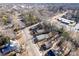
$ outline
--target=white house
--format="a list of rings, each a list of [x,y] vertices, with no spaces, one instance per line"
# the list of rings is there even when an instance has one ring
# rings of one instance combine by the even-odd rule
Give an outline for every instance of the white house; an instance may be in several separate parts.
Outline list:
[[[75,21],[66,19],[64,18],[58,18],[58,22],[59,20],[60,22],[65,24],[74,26],[76,23]]]

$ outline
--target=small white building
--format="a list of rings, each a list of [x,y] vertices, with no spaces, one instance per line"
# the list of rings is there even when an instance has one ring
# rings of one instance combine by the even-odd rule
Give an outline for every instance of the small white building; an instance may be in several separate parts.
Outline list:
[[[65,24],[68,25],[74,26],[76,23],[75,21],[66,19],[64,18],[58,18],[58,22],[59,20],[60,22]]]

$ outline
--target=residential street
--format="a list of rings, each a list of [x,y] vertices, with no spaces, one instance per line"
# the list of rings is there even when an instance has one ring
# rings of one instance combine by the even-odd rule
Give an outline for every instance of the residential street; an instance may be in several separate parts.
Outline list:
[[[26,41],[26,49],[28,50],[28,54],[32,56],[41,56],[42,55],[39,50],[37,46],[33,43],[31,38],[33,37],[30,35],[30,33],[29,28],[38,24],[38,23],[34,25],[33,25],[22,30],[24,36]]]

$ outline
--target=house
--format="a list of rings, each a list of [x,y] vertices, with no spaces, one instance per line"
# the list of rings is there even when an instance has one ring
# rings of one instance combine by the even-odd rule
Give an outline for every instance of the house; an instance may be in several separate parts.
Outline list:
[[[46,39],[50,38],[49,37],[49,35],[47,34],[42,34],[37,36],[33,36],[33,38],[32,38],[34,42],[36,42]]]
[[[55,56],[55,55],[54,51],[50,50],[44,55],[47,56]]]
[[[2,49],[1,48],[1,52],[4,56],[5,55],[13,51],[19,52],[17,51],[21,50],[18,48],[20,47],[16,41],[13,41],[11,40],[9,45],[6,47]]]
[[[58,22],[59,21],[64,24],[69,25],[75,25],[77,23],[75,21],[66,19],[64,18],[58,18]]]
[[[13,47],[10,45],[5,48],[1,50],[2,54],[4,55],[10,52],[15,50],[15,47]]]
[[[46,43],[41,45],[40,49],[41,51],[46,50],[52,47],[52,43],[50,42],[46,42]]]

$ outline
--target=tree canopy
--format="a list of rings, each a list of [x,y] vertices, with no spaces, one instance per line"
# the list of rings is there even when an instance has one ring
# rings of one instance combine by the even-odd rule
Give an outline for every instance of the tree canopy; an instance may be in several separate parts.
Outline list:
[[[8,16],[7,15],[3,15],[2,18],[2,19],[4,23],[4,25],[6,25],[8,21]]]
[[[10,38],[6,36],[7,37],[1,36],[0,37],[0,48],[6,44],[9,44],[10,42]]]

